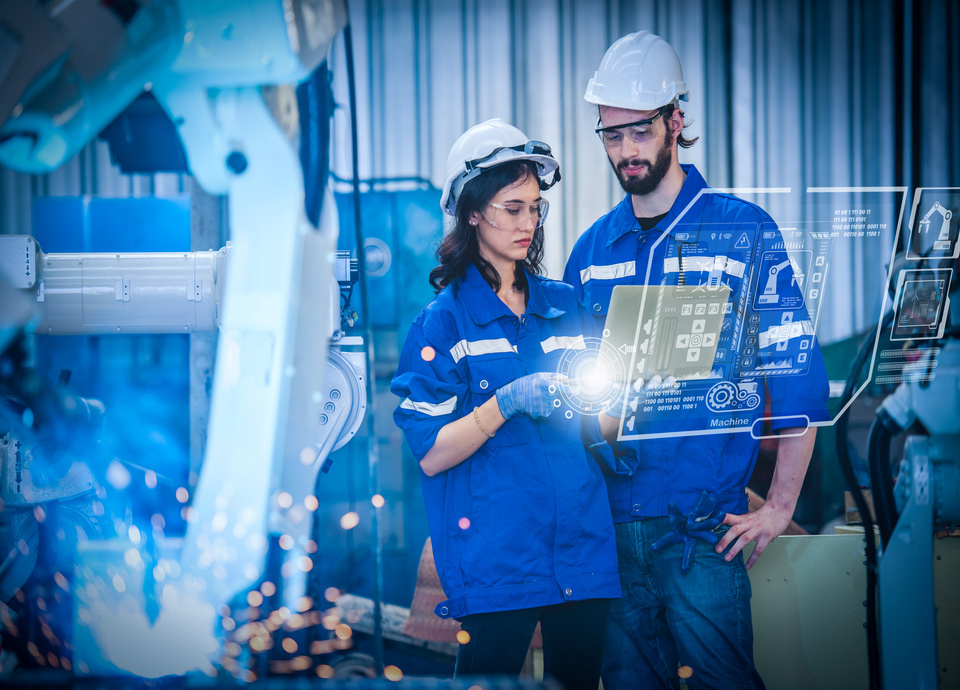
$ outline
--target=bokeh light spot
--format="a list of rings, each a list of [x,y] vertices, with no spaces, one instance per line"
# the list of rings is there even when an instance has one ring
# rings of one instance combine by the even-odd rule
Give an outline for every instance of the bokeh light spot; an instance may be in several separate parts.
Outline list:
[[[304,504],[307,509],[312,512],[316,511],[319,506],[319,503],[317,497],[313,495],[308,495],[304,500]]]
[[[259,607],[263,602],[263,598],[262,594],[258,591],[252,591],[248,593],[246,598],[249,605],[253,607]]]
[[[176,491],[176,498],[178,502],[182,503],[186,503],[189,499],[189,493],[187,489],[183,487],[179,487]]]
[[[309,610],[313,607],[313,599],[308,596],[303,596],[298,599],[296,605],[296,610],[300,612],[305,612]]]
[[[106,475],[107,480],[112,486],[118,490],[123,490],[128,486],[131,480],[130,473],[123,464],[115,459],[108,464]]]
[[[277,502],[280,507],[285,509],[290,507],[293,502],[291,494],[285,492],[281,492],[277,498]]]
[[[383,496],[379,494],[375,494],[371,499],[372,505],[378,508],[385,506],[385,500]]]
[[[384,677],[391,681],[395,682],[399,681],[403,678],[403,674],[400,668],[393,665],[389,665],[384,668]]]
[[[351,511],[341,516],[340,523],[341,527],[345,530],[351,530],[359,524],[359,515],[355,511]]]
[[[471,524],[469,518],[465,517],[461,517],[458,521],[458,525],[462,530],[466,530],[470,528]]]
[[[469,633],[464,630],[460,630],[455,637],[460,644],[464,645],[469,643],[471,638]]]
[[[685,679],[692,677],[693,673],[693,669],[688,666],[684,665],[679,667],[678,672],[678,677]]]
[[[291,638],[285,638],[282,642],[282,647],[286,652],[291,654],[296,652],[298,648],[296,641]]]
[[[339,589],[335,587],[327,587],[324,593],[324,596],[327,601],[332,603],[336,602],[339,598],[341,593]]]
[[[335,627],[335,633],[338,638],[342,640],[346,640],[352,638],[352,629],[346,624],[341,623]]]
[[[424,346],[421,351],[421,356],[424,361],[429,362],[433,361],[436,355],[434,348],[430,346]]]
[[[276,592],[276,587],[274,583],[267,581],[261,584],[260,590],[262,594],[266,597],[273,596]]]

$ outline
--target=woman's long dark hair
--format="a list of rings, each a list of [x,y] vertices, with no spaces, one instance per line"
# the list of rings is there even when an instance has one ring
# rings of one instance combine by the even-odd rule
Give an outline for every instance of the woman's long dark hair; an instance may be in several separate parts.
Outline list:
[[[482,212],[501,189],[531,178],[539,182],[536,165],[528,160],[517,160],[508,162],[486,169],[479,176],[465,183],[458,200],[454,227],[443,239],[436,252],[436,257],[440,264],[430,272],[430,285],[438,292],[464,275],[470,264],[474,264],[496,293],[501,287],[498,272],[480,256],[476,228],[468,222],[473,212]],[[517,261],[514,276],[514,285],[527,294],[526,278],[523,269],[537,275],[542,273],[541,263],[543,258],[543,226],[535,230],[524,262]]]

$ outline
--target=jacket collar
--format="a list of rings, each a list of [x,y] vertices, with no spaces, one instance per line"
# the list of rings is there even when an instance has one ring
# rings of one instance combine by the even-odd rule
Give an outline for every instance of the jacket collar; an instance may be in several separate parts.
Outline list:
[[[460,285],[457,295],[457,300],[462,302],[476,324],[483,325],[491,322],[501,317],[514,315],[499,298],[477,269],[472,263],[467,269],[465,275],[460,280]],[[549,319],[556,318],[564,314],[565,310],[554,305],[540,280],[525,270],[529,292],[527,307],[527,313]]]
[[[655,229],[664,229],[670,226],[702,189],[707,187],[705,180],[696,168],[692,165],[680,165],[686,175],[682,188],[667,214],[657,225]],[[630,232],[640,232],[640,227],[633,212],[631,196],[627,195],[623,200],[614,210],[608,239],[606,245],[610,246],[623,236]],[[694,241],[684,235],[690,232],[682,228],[674,228],[670,234],[676,239],[682,241]]]

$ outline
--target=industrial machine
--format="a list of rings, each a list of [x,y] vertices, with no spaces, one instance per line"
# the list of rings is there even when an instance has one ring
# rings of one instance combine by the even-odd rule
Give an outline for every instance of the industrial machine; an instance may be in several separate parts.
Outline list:
[[[129,590],[144,593],[129,614],[127,637],[141,624],[159,629],[164,617],[192,615],[203,639],[192,662],[141,673],[153,676],[208,667],[216,649],[217,610],[261,583],[274,565],[281,603],[293,609],[305,597],[306,569],[297,567],[310,549],[310,501],[317,473],[331,453],[357,432],[366,406],[364,351],[360,339],[346,337],[341,327],[341,291],[356,282],[356,263],[336,254],[337,212],[325,179],[329,123],[299,123],[295,86],[324,64],[331,41],[347,21],[344,3],[319,0],[256,0],[239,4],[193,0],[131,0],[124,2],[11,0],[0,5],[0,164],[25,173],[50,172],[68,160],[141,93],[149,90],[176,125],[191,174],[206,192],[228,198],[230,241],[222,250],[179,254],[44,254],[31,237],[2,237],[3,342],[9,376],[0,448],[4,470],[4,546],[12,546],[0,571],[5,597],[17,590],[34,566],[46,529],[76,522],[77,537],[117,535],[95,518],[102,492],[78,448],[59,449],[50,434],[56,419],[69,418],[69,436],[76,439],[79,402],[93,426],[98,408],[63,386],[52,392],[24,385],[24,358],[14,355],[22,334],[219,332],[207,446],[201,475],[189,501],[187,532],[177,555],[178,581],[157,582],[158,545],[133,540],[121,583],[89,566],[88,599],[78,602],[80,619],[96,646],[108,647],[123,619],[108,597]],[[140,650],[126,646],[122,654],[90,659],[78,670],[142,672]],[[67,564],[50,572],[70,574]]]

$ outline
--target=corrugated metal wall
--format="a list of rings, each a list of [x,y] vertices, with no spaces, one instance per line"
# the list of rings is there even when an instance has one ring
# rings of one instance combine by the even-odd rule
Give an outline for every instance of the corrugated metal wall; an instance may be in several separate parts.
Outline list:
[[[646,27],[667,39],[680,54],[692,96],[685,110],[700,141],[680,158],[699,166],[714,187],[785,187],[875,185],[946,186],[960,184],[960,130],[954,122],[960,107],[960,6],[952,0],[552,0],[351,0],[357,79],[361,178],[423,178],[441,186],[447,150],[461,132],[483,119],[500,116],[553,146],[563,167],[564,181],[548,194],[553,206],[545,265],[556,278],[576,237],[621,196],[593,130],[595,114],[581,97],[608,44],[623,34]],[[182,192],[185,180],[175,175],[123,177],[111,166],[103,143],[94,143],[54,175],[31,177],[0,169],[0,233],[28,232],[32,198],[51,194],[162,195]],[[341,38],[332,51],[335,96],[342,107],[336,114],[332,171],[343,178],[351,177],[346,69]],[[859,330],[873,317],[857,312],[851,298],[847,323]],[[851,275],[865,275],[864,265],[851,265]],[[850,333],[821,334],[827,341]]]

